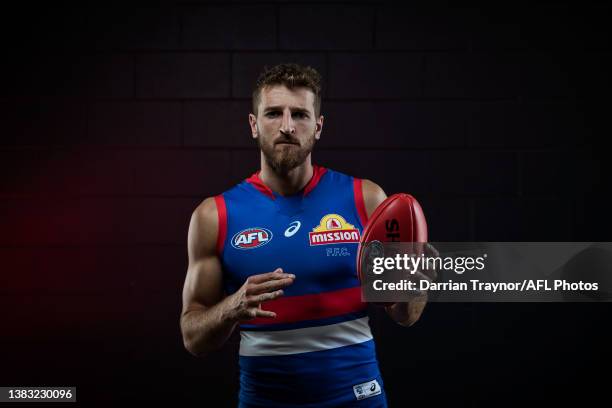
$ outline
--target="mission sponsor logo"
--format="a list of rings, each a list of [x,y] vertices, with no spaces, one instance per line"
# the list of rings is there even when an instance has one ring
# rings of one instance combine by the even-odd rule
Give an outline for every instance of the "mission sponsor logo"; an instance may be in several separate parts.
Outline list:
[[[311,246],[320,245],[324,245],[342,243],[358,243],[360,239],[360,235],[359,230],[354,227],[354,225],[350,224],[341,216],[337,214],[328,214],[322,218],[318,226],[314,228],[312,232],[309,232],[309,240]]]
[[[231,244],[234,248],[239,249],[253,249],[264,245],[270,242],[273,236],[271,231],[269,229],[258,227],[253,227],[241,231],[237,233],[232,237]]]

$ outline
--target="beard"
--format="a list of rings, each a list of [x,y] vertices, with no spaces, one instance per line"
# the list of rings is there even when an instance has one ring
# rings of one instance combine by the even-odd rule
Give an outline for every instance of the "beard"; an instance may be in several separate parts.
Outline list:
[[[263,154],[266,163],[278,174],[285,174],[299,166],[304,162],[313,149],[315,141],[315,132],[301,144],[297,139],[287,137],[280,140],[286,140],[291,142],[300,143],[293,145],[277,145],[268,138],[264,138],[260,137],[256,139],[259,147]]]

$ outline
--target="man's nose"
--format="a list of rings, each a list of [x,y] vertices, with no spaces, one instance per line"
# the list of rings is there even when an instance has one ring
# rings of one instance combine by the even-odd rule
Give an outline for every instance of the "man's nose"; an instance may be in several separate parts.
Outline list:
[[[284,112],[283,114],[283,118],[280,131],[286,134],[294,134],[295,132],[295,126],[294,122],[292,118],[291,112]]]

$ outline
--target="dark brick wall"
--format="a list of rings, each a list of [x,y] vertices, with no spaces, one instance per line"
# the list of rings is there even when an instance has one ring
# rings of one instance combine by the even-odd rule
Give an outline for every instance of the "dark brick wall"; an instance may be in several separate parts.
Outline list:
[[[493,8],[436,3],[401,8],[391,3],[357,0],[333,2],[306,1],[182,2],[151,6],[6,6],[0,37],[3,60],[0,76],[0,313],[2,317],[3,367],[0,385],[78,385],[80,401],[157,400],[168,397],[211,406],[212,399],[235,406],[237,385],[236,338],[214,356],[198,361],[183,351],[178,326],[180,295],[186,267],[186,233],[190,213],[204,197],[218,194],[257,169],[258,156],[248,131],[251,86],[262,66],[290,60],[315,66],[323,74],[325,127],[313,159],[323,165],[378,182],[388,193],[412,192],[425,207],[432,241],[499,240],[610,241],[609,170],[605,141],[611,133],[607,118],[610,92],[610,7],[606,4],[587,6],[549,2],[522,7],[509,3]],[[415,401],[477,406],[512,404],[527,400],[549,401],[563,389],[567,400],[598,392],[599,379],[588,371],[602,360],[611,337],[602,330],[610,309],[605,304],[431,304],[419,325],[407,330],[393,325],[376,309],[371,314],[391,406],[404,406]]]

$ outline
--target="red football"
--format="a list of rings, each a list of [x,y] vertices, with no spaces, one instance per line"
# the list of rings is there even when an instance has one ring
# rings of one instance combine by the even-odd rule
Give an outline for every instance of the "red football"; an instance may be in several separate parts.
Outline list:
[[[399,193],[391,196],[384,200],[375,210],[368,221],[363,231],[358,250],[357,262],[358,271],[360,280],[362,280],[361,261],[362,250],[366,244],[373,241],[388,242],[427,242],[428,238],[426,220],[421,207],[415,198],[408,194],[404,193]]]

